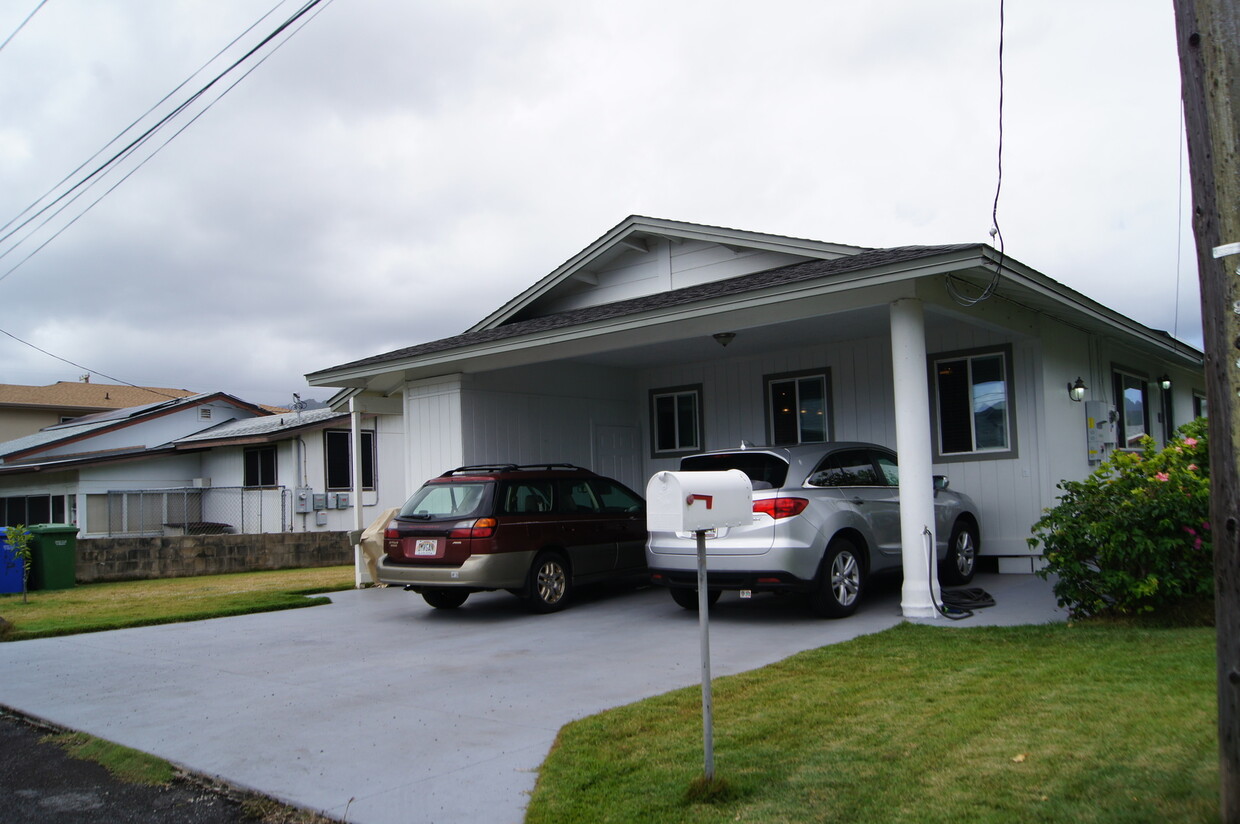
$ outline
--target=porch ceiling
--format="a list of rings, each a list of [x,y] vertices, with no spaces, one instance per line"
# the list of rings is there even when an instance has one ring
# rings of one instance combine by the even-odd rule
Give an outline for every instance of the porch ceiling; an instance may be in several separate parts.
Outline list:
[[[642,368],[667,363],[671,356],[677,361],[698,362],[755,355],[787,348],[791,345],[840,341],[885,335],[888,324],[887,306],[873,306],[829,315],[747,327],[726,326],[726,322],[709,334],[694,332],[679,340],[641,343],[612,350],[571,357],[566,360],[611,367]],[[716,332],[733,332],[736,336],[725,348],[712,337]]]

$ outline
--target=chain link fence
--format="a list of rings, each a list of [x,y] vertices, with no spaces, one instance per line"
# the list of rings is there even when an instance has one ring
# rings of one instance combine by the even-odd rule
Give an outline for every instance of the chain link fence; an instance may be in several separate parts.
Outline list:
[[[292,530],[292,491],[283,486],[270,488],[220,487],[109,491],[104,495],[88,495],[88,522],[90,531],[96,533],[101,520],[107,523],[107,537],[214,534],[232,533],[247,534],[272,533]]]

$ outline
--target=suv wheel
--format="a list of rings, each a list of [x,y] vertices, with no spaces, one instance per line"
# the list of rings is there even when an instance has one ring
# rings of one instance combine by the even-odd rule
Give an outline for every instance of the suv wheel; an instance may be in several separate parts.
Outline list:
[[[964,585],[970,583],[974,576],[976,568],[978,541],[975,529],[965,521],[958,521],[953,528],[947,554],[940,572],[942,582],[949,585]]]
[[[681,607],[687,610],[697,611],[699,607],[698,589],[694,588],[670,588],[669,592],[674,602]],[[707,605],[713,605],[718,601],[721,595],[721,590],[707,590]]]
[[[546,552],[538,555],[530,570],[526,598],[527,606],[533,611],[541,613],[549,613],[563,608],[566,604],[571,591],[571,578],[566,561],[558,552]]]
[[[850,615],[856,610],[862,595],[864,580],[863,560],[853,542],[847,539],[837,538],[828,547],[821,566],[817,585],[810,597],[811,610],[820,617],[840,618]]]
[[[436,609],[454,609],[462,605],[468,597],[469,592],[452,588],[440,588],[438,589],[424,589],[421,594],[426,603]]]

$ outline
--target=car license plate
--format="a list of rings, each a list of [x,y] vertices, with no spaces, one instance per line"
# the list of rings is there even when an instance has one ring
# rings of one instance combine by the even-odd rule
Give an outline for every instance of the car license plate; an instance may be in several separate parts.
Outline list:
[[[418,539],[416,542],[414,556],[434,556],[438,554],[438,541],[434,539]]]

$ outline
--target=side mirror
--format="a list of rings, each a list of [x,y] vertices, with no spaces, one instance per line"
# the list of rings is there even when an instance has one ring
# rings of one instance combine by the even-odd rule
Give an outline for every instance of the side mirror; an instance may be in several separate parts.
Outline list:
[[[940,475],[935,475],[933,478],[933,486],[936,491],[945,490],[949,487],[949,480],[946,476]]]

